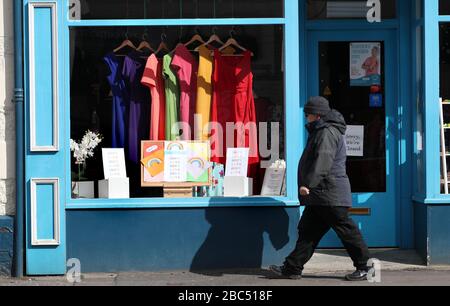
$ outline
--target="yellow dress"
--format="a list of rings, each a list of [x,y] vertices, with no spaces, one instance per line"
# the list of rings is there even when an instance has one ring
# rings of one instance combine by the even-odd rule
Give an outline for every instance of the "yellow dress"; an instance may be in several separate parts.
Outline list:
[[[212,84],[213,62],[213,57],[209,48],[205,46],[199,46],[199,63],[197,85],[196,121],[195,128],[195,139],[205,141],[209,139],[209,135],[207,126],[210,122],[210,118],[212,95]]]

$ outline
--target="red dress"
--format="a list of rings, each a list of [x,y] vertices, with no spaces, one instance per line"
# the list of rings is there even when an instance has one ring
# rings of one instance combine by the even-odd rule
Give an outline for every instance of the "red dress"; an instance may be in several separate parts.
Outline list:
[[[223,56],[218,50],[214,50],[214,56],[213,95],[211,119],[212,123],[211,136],[212,160],[214,162],[225,164],[226,160],[226,149],[231,147],[250,148],[249,169],[249,177],[253,176],[260,160],[259,157],[255,106],[253,94],[253,75],[251,69],[251,52],[246,51],[242,57],[236,56]],[[237,128],[235,129],[233,142],[233,134],[227,133],[227,123],[235,124]]]

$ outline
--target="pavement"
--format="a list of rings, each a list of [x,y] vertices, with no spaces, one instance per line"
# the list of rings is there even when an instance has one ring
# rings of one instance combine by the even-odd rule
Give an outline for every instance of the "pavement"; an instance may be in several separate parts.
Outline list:
[[[267,268],[246,270],[207,271],[195,273],[184,271],[145,272],[95,273],[82,274],[80,282],[70,283],[65,276],[49,277],[28,277],[20,279],[14,278],[0,278],[0,286],[256,286],[260,287],[269,286],[375,286],[379,285],[394,286],[432,286],[439,285],[450,286],[450,266],[436,266],[428,267],[424,265],[422,260],[415,251],[403,250],[371,250],[372,257],[380,261],[379,282],[371,283],[365,281],[354,283],[344,281],[344,275],[354,271],[352,263],[345,252],[340,250],[322,250],[317,252],[305,268],[303,280],[295,280],[276,279]]]

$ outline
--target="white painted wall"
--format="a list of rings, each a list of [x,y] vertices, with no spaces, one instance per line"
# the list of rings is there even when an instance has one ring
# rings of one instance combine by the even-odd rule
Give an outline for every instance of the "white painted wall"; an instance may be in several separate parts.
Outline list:
[[[0,215],[13,215],[15,207],[15,107],[13,103],[14,89],[14,43],[13,36],[14,32],[13,25],[13,0],[0,0]]]

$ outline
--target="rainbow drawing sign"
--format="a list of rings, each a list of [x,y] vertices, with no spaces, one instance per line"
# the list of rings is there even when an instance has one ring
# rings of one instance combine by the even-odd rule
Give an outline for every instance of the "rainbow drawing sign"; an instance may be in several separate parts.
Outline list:
[[[210,171],[211,167],[210,158],[210,146],[209,142],[195,141],[142,141],[142,156],[141,163],[143,167],[143,183],[186,183],[190,182],[197,183],[208,183],[210,179]]]
[[[209,143],[205,142],[192,142],[188,144],[188,151],[187,180],[190,182],[203,182],[205,183],[209,181],[209,169],[211,168],[211,164],[209,161]]]
[[[143,143],[143,158],[141,162],[144,167],[144,181],[147,182],[156,182],[156,183],[164,181],[164,153],[165,147],[163,141],[151,141]]]
[[[187,152],[187,142],[165,142],[164,179],[165,182],[187,182],[187,158],[188,160]]]

